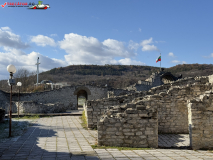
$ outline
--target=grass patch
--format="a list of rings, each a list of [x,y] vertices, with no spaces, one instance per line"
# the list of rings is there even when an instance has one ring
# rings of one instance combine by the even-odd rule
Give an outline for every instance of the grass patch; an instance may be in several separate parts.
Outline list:
[[[85,111],[83,111],[82,116],[79,118],[83,121],[82,122],[81,124],[84,129],[89,129],[87,127],[87,123]]]
[[[90,146],[94,149],[118,149],[119,151],[122,150],[149,150],[153,148],[138,148],[124,147],[109,146],[100,146],[96,145],[92,145]]]

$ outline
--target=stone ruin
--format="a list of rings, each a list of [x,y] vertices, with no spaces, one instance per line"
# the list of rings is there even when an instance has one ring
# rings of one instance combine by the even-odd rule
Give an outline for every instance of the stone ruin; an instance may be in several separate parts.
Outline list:
[[[182,75],[178,77],[176,77],[169,72],[165,72],[163,71],[165,69],[161,69],[163,70],[161,71],[153,73],[152,74],[151,76],[144,81],[140,80],[136,83],[127,87],[127,90],[130,91],[147,91],[152,88],[158,86],[172,82],[182,78]]]
[[[12,110],[13,113],[17,113],[19,96],[20,97],[20,102],[19,106],[20,110],[19,114],[34,113],[55,113],[66,112],[66,110],[74,110],[78,109],[78,97],[83,95],[87,100],[91,100],[100,99],[105,97],[106,99],[108,89],[106,88],[88,85],[82,85],[84,86],[78,85],[80,86],[67,86],[57,89],[42,92],[26,93],[20,93],[20,96],[17,92],[13,91],[12,100],[13,101]],[[7,113],[9,112],[10,100],[10,93],[4,92],[0,90],[0,108],[4,109]]]
[[[194,149],[199,149],[203,148],[206,149],[213,148],[213,94],[212,89],[213,75],[209,76],[197,77],[190,77],[181,79],[158,86],[154,87],[147,91],[137,91],[125,95],[117,96],[95,100],[89,100],[84,104],[84,108],[89,128],[97,128],[98,132],[98,145],[130,147],[149,147],[158,148],[158,133],[169,134],[189,134],[190,138],[190,146]]]
[[[20,98],[20,113],[47,113],[64,112],[67,110],[77,109],[78,105],[77,98],[82,95],[85,96],[87,100],[83,107],[87,118],[88,128],[97,128],[98,132],[98,145],[132,147],[158,147],[158,134],[189,134],[190,138],[190,144],[193,149],[208,148],[213,148],[213,114],[212,103],[213,95],[212,91],[213,75],[210,76],[181,78],[172,76],[171,73],[158,72],[152,74],[148,79],[137,83],[124,89],[112,89],[86,85],[80,86],[68,86],[58,89],[49,91],[33,93],[21,93]],[[3,108],[8,114],[9,98],[9,94],[0,90],[0,108]],[[18,94],[14,93],[12,111],[17,113],[17,106]]]
[[[4,121],[5,115],[5,110],[1,109],[0,110],[0,123]]]
[[[127,94],[133,94],[137,91],[149,91],[150,85],[141,84],[145,82],[140,81],[139,89],[118,89],[106,87],[102,87],[91,85],[87,85],[67,86],[65,85],[58,88],[54,88],[50,87],[49,90],[45,90],[44,92],[26,93],[21,93],[19,97],[16,91],[13,91],[12,99],[13,103],[12,110],[13,113],[17,113],[18,105],[18,101],[20,96],[20,102],[19,107],[20,109],[19,114],[34,113],[52,113],[65,112],[68,110],[77,110],[79,106],[78,103],[78,99],[81,95],[87,99],[85,100],[94,100],[106,98],[112,98],[118,96],[124,96]],[[163,83],[162,79],[165,79],[166,76],[168,80],[169,79],[176,80],[170,73],[166,72],[159,72],[152,74],[146,83],[149,81],[153,82],[149,82],[152,86],[157,86]],[[4,109],[8,114],[10,103],[10,93],[5,93],[7,92],[0,91],[0,108]]]

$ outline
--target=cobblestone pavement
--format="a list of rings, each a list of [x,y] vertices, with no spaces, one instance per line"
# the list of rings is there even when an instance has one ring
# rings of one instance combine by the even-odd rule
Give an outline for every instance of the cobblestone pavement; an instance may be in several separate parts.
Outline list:
[[[18,160],[25,160],[23,159],[36,160],[38,159],[49,160],[59,159],[64,160],[68,159],[75,160],[96,160],[100,159],[105,160],[109,160],[113,159],[118,160],[167,160],[171,159],[176,160],[183,160],[187,159],[196,160],[203,159],[208,160],[213,160],[213,153],[206,151],[198,151],[179,149],[161,149],[139,150],[122,150],[120,151],[116,149],[92,149],[91,144],[95,144],[97,135],[97,131],[93,130],[86,130],[81,127],[80,120],[78,116],[57,116],[59,117],[41,118],[32,126],[20,137],[13,138],[4,142],[5,143],[0,143],[0,160],[7,160],[11,159]],[[163,139],[163,135],[161,138]]]

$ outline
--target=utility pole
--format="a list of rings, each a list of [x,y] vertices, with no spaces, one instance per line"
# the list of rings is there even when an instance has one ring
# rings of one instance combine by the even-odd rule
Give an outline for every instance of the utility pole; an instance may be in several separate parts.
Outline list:
[[[39,57],[38,56],[37,63],[34,65],[37,65],[37,86],[38,84],[38,80],[39,68],[39,63],[40,65],[39,61]]]

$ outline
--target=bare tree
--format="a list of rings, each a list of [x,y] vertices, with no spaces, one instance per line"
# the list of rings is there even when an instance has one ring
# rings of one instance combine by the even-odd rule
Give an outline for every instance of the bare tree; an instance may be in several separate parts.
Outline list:
[[[34,78],[35,80],[34,76],[35,78],[35,72],[31,72],[28,70],[24,68],[20,68],[22,69],[18,69],[18,70],[14,75],[15,80],[16,78],[16,82],[22,82],[22,90],[26,90],[29,86],[34,85],[35,81]]]

